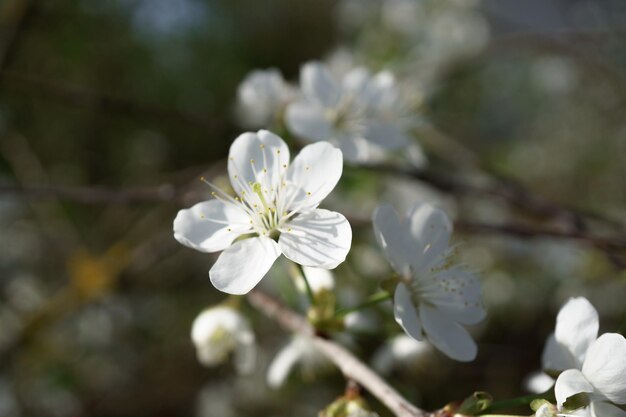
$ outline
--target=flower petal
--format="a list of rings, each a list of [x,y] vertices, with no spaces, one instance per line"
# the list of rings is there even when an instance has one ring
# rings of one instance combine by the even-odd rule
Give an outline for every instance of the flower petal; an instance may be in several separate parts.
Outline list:
[[[422,341],[423,339],[422,328],[419,317],[412,300],[409,291],[403,283],[399,283],[396,288],[394,296],[394,314],[396,322],[400,325],[407,335],[418,341]]]
[[[300,100],[288,105],[286,112],[286,123],[291,133],[303,139],[310,141],[321,141],[331,139],[333,135],[333,128],[326,116],[324,108],[318,104],[304,100]]]
[[[284,227],[291,230],[281,233],[279,240],[279,245],[286,257],[301,265],[330,269],[334,268],[344,261],[351,247],[352,231],[349,223],[345,217],[339,213],[322,209],[317,209],[298,215]]]
[[[579,364],[574,367],[580,369],[589,346],[596,340],[599,327],[598,313],[588,300],[584,296],[571,299],[562,307],[557,316],[555,332],[555,337],[558,342],[568,348],[568,349]]]
[[[399,128],[397,123],[390,123],[378,120],[374,120],[369,122],[363,135],[367,140],[385,149],[392,150],[407,146],[411,140],[405,131]]]
[[[545,345],[542,356],[542,367],[547,373],[556,374],[567,369],[580,369],[582,365],[572,354],[570,350],[564,345],[558,342],[554,334],[551,334],[548,338]]]
[[[569,369],[560,374],[555,384],[555,395],[557,402],[557,404],[560,408],[566,402],[568,398],[580,393],[592,393],[594,389],[591,384],[579,370],[573,369]]]
[[[340,88],[324,64],[317,62],[309,62],[302,67],[300,75],[300,81],[302,90],[306,97],[310,100],[326,107],[335,107],[340,100],[341,92]]]
[[[230,147],[228,163],[228,169],[230,180],[234,190],[240,195],[244,191],[249,195],[254,195],[249,183],[260,183],[263,189],[279,189],[281,174],[285,172],[289,164],[289,149],[283,140],[275,134],[266,130],[261,130],[256,133],[246,132],[237,137]]]
[[[349,133],[338,133],[336,139],[337,145],[342,151],[344,156],[344,160],[352,164],[356,164],[373,163],[383,161],[385,156],[383,149],[370,142],[359,134]]]
[[[179,210],[173,224],[174,236],[181,244],[203,252],[215,252],[227,248],[237,237],[250,231],[250,217],[240,208],[233,204],[214,199],[199,203],[188,209]]]
[[[626,411],[623,410],[614,405],[607,402],[601,401],[593,401],[591,404],[591,413],[593,417],[626,417]]]
[[[376,239],[394,270],[402,275],[408,275],[410,272],[410,265],[416,253],[416,245],[410,239],[406,230],[406,226],[401,223],[395,210],[392,206],[385,204],[376,208],[373,215],[373,226]]]
[[[235,348],[234,362],[237,370],[240,374],[249,374],[253,372],[256,364],[257,350],[255,338],[254,334],[250,328],[241,329],[236,335],[237,342]]]
[[[211,283],[219,290],[231,294],[239,295],[248,293],[265,275],[281,252],[277,243],[268,237],[255,237],[242,240],[231,246],[222,253],[209,272]]]
[[[291,202],[287,208],[289,211],[294,210],[301,212],[315,208],[334,188],[342,175],[343,165],[342,152],[327,142],[319,142],[304,147],[295,158],[286,175],[287,191],[286,201]]]
[[[299,348],[298,344],[291,341],[288,345],[282,348],[273,359],[268,369],[267,378],[268,385],[273,388],[278,388],[282,386],[293,368],[301,358],[301,351]]]
[[[482,321],[486,317],[485,309],[483,308],[481,286],[479,281],[475,275],[469,272],[463,270],[458,267],[451,267],[453,268],[443,270],[434,277],[438,285],[436,286],[437,290],[428,293],[428,299],[440,310],[444,312],[456,321],[462,324],[476,324]]]
[[[414,241],[418,242],[419,251],[413,258],[412,264],[416,271],[423,271],[433,266],[438,262],[442,261],[447,253],[449,241],[452,231],[452,224],[446,213],[442,210],[430,204],[425,203],[416,205],[410,212],[407,217],[409,222],[409,231]]]
[[[600,393],[614,403],[619,404],[626,404],[626,340],[622,335],[615,333],[606,333],[601,336],[589,347],[582,369],[583,374]]]
[[[424,330],[429,341],[445,354],[453,359],[464,362],[472,361],[476,357],[477,351],[477,346],[469,333],[462,326],[445,314],[438,310],[422,303],[419,307],[420,316]]]

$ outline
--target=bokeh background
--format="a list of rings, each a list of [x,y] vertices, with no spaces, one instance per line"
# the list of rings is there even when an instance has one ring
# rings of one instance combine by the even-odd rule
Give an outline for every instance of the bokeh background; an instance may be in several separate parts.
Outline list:
[[[342,392],[344,383],[337,371],[296,373],[281,390],[272,390],[265,384],[266,365],[290,336],[246,306],[261,346],[256,373],[239,378],[229,364],[207,370],[198,363],[188,335],[193,318],[204,308],[226,298],[209,284],[207,273],[213,258],[182,247],[172,238],[171,223],[177,211],[209,196],[209,190],[197,180],[203,174],[225,182],[223,161],[232,140],[244,129],[236,112],[237,86],[252,69],[275,67],[295,83],[301,64],[312,59],[326,60],[335,67],[365,65],[373,70],[390,69],[421,100],[420,115],[432,127],[415,135],[436,172],[461,178],[519,184],[566,211],[544,215],[515,208],[496,196],[435,189],[427,182],[350,167],[328,204],[356,219],[354,247],[347,262],[336,270],[337,284],[349,304],[374,292],[391,271],[376,247],[367,218],[380,199],[404,208],[419,200],[435,201],[461,221],[494,224],[516,224],[625,240],[626,220],[626,5],[621,1],[327,0],[2,0],[0,12],[0,416],[183,416],[218,417],[314,415]],[[389,381],[413,401],[430,410],[482,389],[501,399],[523,394],[526,375],[540,368],[540,355],[560,305],[570,296],[586,295],[601,313],[601,331],[626,331],[625,251],[587,240],[507,233],[485,233],[467,228],[456,235],[462,260],[481,273],[489,317],[473,331],[480,345],[477,361],[461,365],[438,355],[389,371]],[[385,304],[372,311],[379,333],[351,335],[353,350],[366,361],[397,329]],[[293,288],[280,265],[262,285],[298,309]],[[381,416],[389,415],[374,399],[370,400]],[[583,214],[583,220],[568,215],[570,207]]]

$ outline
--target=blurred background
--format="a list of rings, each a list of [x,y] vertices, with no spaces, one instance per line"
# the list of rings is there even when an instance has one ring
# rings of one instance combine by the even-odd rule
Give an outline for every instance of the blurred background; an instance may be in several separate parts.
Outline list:
[[[0,15],[0,416],[183,416],[216,417],[313,415],[343,392],[344,381],[337,371],[294,373],[283,388],[271,390],[264,381],[268,363],[290,337],[246,305],[260,345],[258,367],[251,377],[238,377],[231,363],[208,369],[198,364],[189,335],[192,320],[202,309],[226,299],[208,281],[207,272],[214,258],[182,247],[173,239],[171,224],[178,210],[209,197],[209,190],[197,179],[202,174],[226,182],[224,158],[233,139],[245,129],[236,113],[237,86],[252,69],[278,68],[288,81],[297,82],[299,66],[312,59],[325,60],[334,68],[364,65],[375,71],[389,68],[420,101],[420,114],[432,127],[416,134],[434,172],[531,191],[538,201],[521,192],[515,205],[497,196],[433,187],[433,183],[348,167],[338,190],[326,204],[354,218],[355,238],[349,260],[334,272],[347,306],[373,293],[391,272],[374,241],[367,218],[381,199],[403,209],[418,201],[435,201],[462,223],[513,224],[531,228],[529,233],[487,233],[482,229],[461,226],[455,235],[462,260],[480,273],[489,315],[485,323],[472,329],[480,345],[477,361],[463,365],[436,354],[384,372],[395,387],[423,408],[433,409],[482,389],[501,399],[525,394],[524,379],[540,367],[540,355],[561,303],[572,295],[586,295],[601,313],[601,331],[626,332],[626,250],[588,236],[625,241],[626,227],[626,6],[623,1],[323,0],[1,0]],[[399,333],[385,304],[372,310],[370,320],[386,333],[352,334],[349,344],[359,357],[370,360],[388,337]],[[262,285],[298,310],[298,301],[283,268],[276,267]],[[533,233],[534,227],[556,230],[567,238]],[[372,398],[372,405],[383,417],[388,412]]]

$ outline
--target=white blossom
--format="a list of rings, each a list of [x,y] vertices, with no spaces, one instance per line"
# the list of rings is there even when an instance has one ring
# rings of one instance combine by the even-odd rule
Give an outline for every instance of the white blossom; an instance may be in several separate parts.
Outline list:
[[[311,62],[303,65],[300,76],[300,85],[303,95],[287,107],[286,116],[286,124],[292,133],[308,141],[328,141],[339,146],[347,160],[351,162],[365,162],[382,157],[384,151],[402,148],[411,142],[409,132],[416,122],[411,116],[408,104],[403,100],[394,78],[389,72],[383,72],[373,75],[363,68],[356,68],[347,73],[339,83],[325,65],[319,62]]]
[[[317,350],[309,337],[301,335],[295,335],[288,344],[281,349],[276,355],[269,366],[267,374],[267,382],[269,386],[276,389],[283,386],[288,377],[297,365],[304,376],[312,376],[322,369],[330,366],[328,359]]]
[[[255,70],[250,73],[246,77],[238,87],[238,113],[244,125],[248,127],[257,128],[270,126],[278,121],[284,111],[286,106],[295,96],[295,89],[285,81],[281,73],[276,69],[269,69],[265,70]]]
[[[568,369],[560,374],[555,385],[555,396],[560,410],[567,410],[566,401],[573,396],[581,394],[586,395],[590,405],[583,411],[592,417],[626,417],[626,412],[617,406],[626,404],[626,340],[622,335],[614,333],[605,333],[592,343],[587,350],[581,369]]]
[[[257,133],[243,133],[231,145],[228,161],[229,178],[237,196],[232,197],[208,182],[216,190],[212,193],[216,198],[195,205],[189,209],[181,210],[174,221],[174,236],[180,243],[202,252],[223,251],[209,272],[211,282],[218,290],[233,294],[246,294],[265,276],[280,254],[301,265],[329,269],[333,269],[344,261],[351,245],[352,235],[351,228],[344,215],[317,207],[333,189],[342,175],[342,152],[324,141],[304,147],[290,166],[289,150],[283,140],[269,131],[262,130]]]
[[[408,366],[414,366],[423,362],[432,359],[433,350],[431,345],[426,342],[416,340],[408,336],[402,334],[394,337],[388,341],[374,353],[372,360],[373,367],[382,374],[386,375],[390,373],[394,370]]]
[[[198,315],[192,324],[191,338],[196,348],[198,360],[204,365],[209,367],[218,365],[226,361],[229,355],[234,352],[234,360],[237,370],[241,373],[249,373],[254,369],[256,358],[256,344],[255,337],[247,319],[236,309],[226,306],[218,306],[207,309]]]
[[[444,212],[428,204],[421,204],[412,209],[405,220],[401,222],[395,210],[389,205],[380,206],[375,212],[373,218],[375,234],[378,241],[391,265],[399,275],[399,282],[394,293],[394,314],[397,322],[409,336],[418,341],[428,339],[432,344],[449,357],[461,361],[472,361],[475,357],[478,349],[471,336],[462,325],[476,324],[484,319],[485,313],[481,299],[481,288],[478,279],[471,273],[456,265],[451,264],[449,257],[452,251],[448,246],[452,227],[451,221]]]

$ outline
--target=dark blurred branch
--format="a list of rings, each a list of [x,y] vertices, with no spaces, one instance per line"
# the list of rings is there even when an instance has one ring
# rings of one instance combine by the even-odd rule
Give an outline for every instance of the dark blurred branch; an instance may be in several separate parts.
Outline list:
[[[427,169],[409,169],[391,165],[369,165],[364,167],[372,171],[407,177],[423,181],[444,192],[461,195],[472,195],[496,197],[506,202],[514,209],[521,210],[529,214],[546,219],[555,219],[564,220],[571,225],[574,230],[586,229],[585,219],[598,221],[612,228],[624,226],[622,224],[599,214],[589,212],[564,206],[529,190],[510,179],[496,178],[493,174],[485,184],[478,185],[466,180],[462,180],[456,177]]]
[[[391,386],[364,363],[343,347],[333,341],[315,334],[314,330],[303,317],[290,310],[268,295],[258,290],[254,290],[246,296],[251,305],[276,322],[283,328],[288,331],[308,336],[319,351],[338,367],[347,379],[357,382],[382,403],[398,417],[426,417],[436,415],[417,408],[403,397]]]
[[[0,185],[0,195],[16,195],[22,198],[47,200],[51,198],[83,204],[145,204],[174,202],[184,204],[205,198],[206,194],[197,196],[192,190],[182,190],[169,183],[155,187],[120,189],[101,187],[85,187],[49,185],[31,185],[27,186],[7,185]],[[524,238],[539,237],[578,240],[604,251],[626,250],[626,237],[609,237],[597,236],[584,229],[573,228],[569,230],[562,230],[522,223],[490,224],[459,220],[455,224],[458,229],[466,233],[479,234],[497,234]],[[443,177],[433,176],[427,173],[415,171],[415,177],[425,181],[443,190],[452,192],[457,191],[472,192],[464,187]],[[534,206],[530,200],[523,203],[533,209],[534,214],[556,215],[570,212],[559,206]],[[369,224],[370,219],[358,218],[350,218],[351,223],[355,226]],[[478,189],[473,192],[488,192]],[[377,171],[383,167],[376,167]]]
[[[14,55],[20,40],[28,25],[29,19],[32,16],[35,2],[31,0],[10,0],[3,3],[0,9],[0,26],[2,29],[0,32],[0,37],[3,41],[0,45],[0,71],[5,69],[11,61]]]
[[[96,111],[102,111],[135,117],[146,118],[153,120],[170,120],[206,130],[212,130],[218,128],[218,121],[205,115],[193,113],[176,109],[141,102],[130,98],[117,96],[62,82],[45,79],[32,75],[26,75],[6,70],[0,72],[0,83],[4,89],[11,89],[60,103],[66,106]]]

